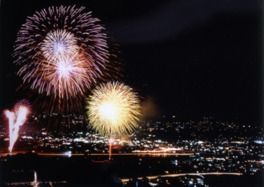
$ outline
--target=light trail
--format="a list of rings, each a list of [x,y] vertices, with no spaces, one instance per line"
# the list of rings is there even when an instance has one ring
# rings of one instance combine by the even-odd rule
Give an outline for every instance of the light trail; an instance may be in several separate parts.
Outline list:
[[[156,153],[112,153],[112,156],[190,156],[195,154],[193,153],[165,153],[167,154],[163,153],[160,154]],[[106,153],[86,153],[88,154],[80,153],[74,153],[76,154],[71,154],[71,156],[107,156],[110,154]],[[43,156],[68,156],[64,153],[38,153],[38,155]]]
[[[195,154],[196,153],[112,153],[112,156],[154,156],[158,157],[175,156],[191,156]],[[78,156],[109,156],[109,154],[107,153],[73,153],[72,152],[71,157]],[[65,152],[57,153],[51,153],[37,152],[33,152],[40,156],[67,156],[69,155]],[[25,154],[28,152],[22,151],[15,151],[17,152],[13,152],[12,155],[19,154]],[[0,157],[3,156],[7,156],[10,154],[8,153],[0,153]]]
[[[182,173],[172,174],[160,175],[150,176],[146,176],[147,178],[151,180],[151,179],[155,179],[159,177],[166,177],[170,178],[175,177],[188,176],[186,175],[190,176],[190,175],[194,176],[198,176],[203,177],[205,175],[227,175],[240,176],[244,174],[237,172],[207,172],[205,173]],[[122,183],[127,183],[129,180],[129,178],[125,178],[121,179]],[[140,180],[144,177],[138,177],[139,181]]]

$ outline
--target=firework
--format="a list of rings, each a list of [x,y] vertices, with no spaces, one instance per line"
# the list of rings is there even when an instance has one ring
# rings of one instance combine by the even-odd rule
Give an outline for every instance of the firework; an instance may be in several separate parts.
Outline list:
[[[98,132],[102,134],[107,135],[111,137],[125,135],[130,133],[136,128],[137,124],[140,114],[140,107],[139,100],[136,94],[131,90],[133,89],[121,83],[116,82],[110,83],[112,82],[98,86],[93,92],[91,96],[87,100],[88,117],[93,128]]]
[[[17,103],[14,108],[13,111],[5,110],[4,113],[7,119],[8,119],[9,127],[9,152],[11,153],[13,149],[13,147],[18,137],[19,128],[24,124],[26,120],[30,110],[29,111],[29,106],[27,102],[21,101]]]
[[[27,18],[26,23],[22,25],[17,37],[14,50],[15,63],[19,66],[18,74],[22,79],[24,83],[30,85],[31,90],[34,90],[41,94],[61,99],[70,99],[84,94],[99,77],[104,76],[102,72],[109,63],[109,54],[107,42],[107,35],[104,33],[105,29],[99,24],[99,20],[91,16],[91,12],[86,12],[84,7],[77,8],[74,6],[61,6],[57,7],[50,7],[37,12],[32,16]]]

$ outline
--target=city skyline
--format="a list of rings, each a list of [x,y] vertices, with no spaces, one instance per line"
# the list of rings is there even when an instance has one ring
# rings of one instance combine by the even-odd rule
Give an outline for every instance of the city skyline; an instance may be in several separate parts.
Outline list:
[[[142,102],[143,108],[150,118],[162,115],[174,115],[180,119],[191,119],[210,116],[225,120],[260,123],[262,122],[262,105],[261,58],[261,3],[256,1],[221,1],[210,4],[206,1],[200,3],[177,1],[153,2],[149,4],[146,0],[140,3],[129,1],[125,3],[117,0],[112,2],[94,1],[73,1],[69,2],[59,1],[41,1],[37,3],[28,0],[22,2],[2,1],[1,10],[1,22],[3,26],[1,37],[1,110],[9,108],[20,99],[29,99],[30,102],[34,102],[34,98],[30,98],[23,89],[17,90],[21,81],[15,74],[17,70],[12,57],[13,47],[17,33],[27,16],[31,16],[34,12],[53,5],[71,5],[84,6],[94,15],[99,18],[105,27],[110,38],[114,40],[118,46],[123,69],[123,77],[122,81],[130,85],[138,92]],[[21,9],[23,3],[25,8]]]

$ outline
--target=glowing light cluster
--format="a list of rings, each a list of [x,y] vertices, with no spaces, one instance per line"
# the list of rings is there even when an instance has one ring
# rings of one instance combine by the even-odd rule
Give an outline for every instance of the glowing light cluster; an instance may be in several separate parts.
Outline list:
[[[74,6],[61,6],[57,7],[50,7],[37,12],[32,16],[27,18],[26,23],[22,25],[16,40],[14,52],[15,62],[19,67],[18,75],[23,79],[24,84],[29,84],[31,89],[52,97],[66,100],[83,95],[97,79],[104,75],[102,72],[109,62],[109,54],[107,42],[107,37],[104,31],[105,29],[99,23],[99,19],[91,17],[91,12],[86,12],[84,7],[77,8]]]
[[[56,30],[49,32],[41,44],[40,50],[42,51],[43,55],[46,59],[58,59],[62,56],[66,56],[70,57],[77,53],[78,51],[77,39],[75,38],[73,34],[68,32],[65,30]]]
[[[9,123],[9,152],[12,152],[14,145],[18,137],[19,128],[25,123],[28,115],[30,111],[27,103],[23,101],[21,101],[16,104],[13,110],[14,111],[6,110],[5,109],[4,113]]]
[[[137,128],[137,122],[139,119],[140,113],[140,109],[139,100],[136,94],[131,90],[133,89],[121,83],[115,82],[108,82],[110,83],[100,85],[93,91],[91,96],[88,98],[87,103],[88,115],[90,123],[95,130],[100,133],[111,137],[125,135],[133,131],[136,126]]]

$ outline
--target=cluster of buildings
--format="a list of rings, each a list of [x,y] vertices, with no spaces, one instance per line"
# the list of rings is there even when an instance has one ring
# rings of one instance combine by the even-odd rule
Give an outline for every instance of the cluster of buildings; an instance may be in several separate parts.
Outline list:
[[[150,121],[142,122],[132,135],[119,139],[112,138],[112,153],[123,153],[167,155],[173,154],[178,155],[187,155],[189,159],[174,159],[171,164],[178,167],[171,167],[169,172],[235,172],[253,174],[262,170],[264,165],[264,142],[263,129],[261,126],[245,125],[227,122],[221,122],[208,118],[198,121],[179,122],[173,119],[168,120],[164,119],[155,121]],[[35,131],[21,129],[19,138],[15,146],[14,151],[26,150],[38,153],[61,153],[69,151],[73,154],[82,154],[87,155],[95,153],[109,153],[109,137],[102,136],[87,128],[79,127],[79,129],[68,132],[62,131],[50,131],[45,127]],[[0,132],[0,151],[3,152],[7,151],[8,145],[8,133],[5,125]],[[71,125],[83,125],[86,117],[73,115],[71,116],[61,116],[63,124],[69,117]],[[29,121],[27,125],[35,125],[51,118],[56,118],[56,115],[48,116],[46,114],[41,116],[35,116]]]

